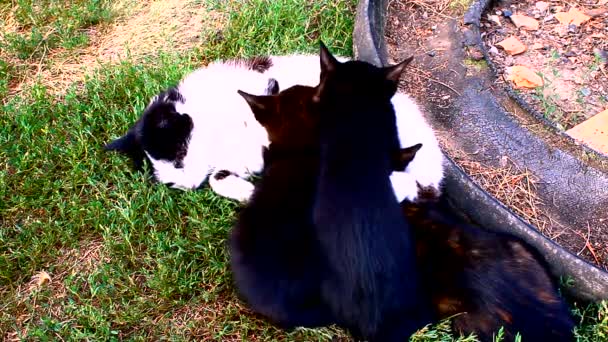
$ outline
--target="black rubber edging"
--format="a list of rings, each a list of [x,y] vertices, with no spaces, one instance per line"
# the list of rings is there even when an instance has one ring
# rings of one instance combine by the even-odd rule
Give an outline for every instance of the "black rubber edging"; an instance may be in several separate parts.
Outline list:
[[[446,173],[444,183],[444,193],[448,200],[455,209],[464,213],[476,223],[486,229],[493,231],[506,232],[521,238],[541,253],[549,265],[554,276],[572,280],[571,286],[564,288],[568,293],[578,299],[593,301],[608,299],[608,273],[574,255],[543,235],[482,189],[448,156],[444,153],[446,160]],[[380,66],[387,64],[387,53],[384,37],[388,0],[360,0],[358,4],[353,39],[355,58]],[[477,0],[471,6],[465,17],[465,21],[480,23],[478,18],[492,0]],[[481,43],[478,29],[477,33]]]
[[[474,44],[482,53],[485,61],[488,65],[492,73],[494,78],[499,78],[498,67],[491,59],[488,50],[481,37],[481,18],[483,14],[492,5],[492,0],[477,0],[472,4],[464,15],[464,24],[468,26],[475,38]],[[503,87],[507,95],[514,101],[524,110],[535,117],[535,119],[546,125],[554,133],[564,138],[573,144],[579,146],[587,153],[595,154],[602,158],[608,158],[608,155],[599,152],[578,141],[567,134],[552,121],[548,119],[540,112],[534,108],[511,86],[509,82],[504,82]]]

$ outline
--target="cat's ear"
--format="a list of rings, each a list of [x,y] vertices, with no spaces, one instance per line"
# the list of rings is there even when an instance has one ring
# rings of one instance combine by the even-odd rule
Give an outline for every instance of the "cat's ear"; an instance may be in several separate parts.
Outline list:
[[[408,147],[400,149],[398,153],[393,157],[393,171],[405,171],[410,162],[414,159],[416,154],[422,146],[420,143],[415,145]]]
[[[320,46],[320,55],[321,69],[321,73],[322,75],[326,73],[326,72],[330,72],[334,70],[338,64],[340,64],[338,60],[334,57],[322,41],[319,42]]]
[[[395,65],[383,68],[383,71],[387,80],[397,83],[406,67],[410,64],[413,59],[413,55],[412,57],[407,58],[400,63]]]
[[[115,151],[126,155],[130,157],[134,164],[134,168],[137,170],[141,170],[143,167],[144,155],[143,149],[136,137],[134,129],[131,129],[123,136],[112,141],[104,146],[105,151]]]
[[[280,91],[280,89],[279,84],[277,80],[273,78],[269,78],[266,90],[265,91],[265,95],[277,95]]]
[[[274,111],[274,98],[271,96],[263,96],[253,95],[245,92],[241,90],[237,90],[238,94],[242,96],[246,101],[250,107],[256,119],[260,124],[264,125],[268,120],[271,116]]]

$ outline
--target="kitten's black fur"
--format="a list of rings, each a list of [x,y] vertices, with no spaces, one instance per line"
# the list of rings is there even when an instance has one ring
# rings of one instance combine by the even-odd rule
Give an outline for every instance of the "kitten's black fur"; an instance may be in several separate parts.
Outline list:
[[[264,153],[264,167],[261,179],[256,183],[254,192],[248,204],[240,211],[237,223],[232,231],[230,241],[231,266],[239,294],[253,310],[265,316],[278,325],[288,329],[300,326],[313,327],[328,325],[334,322],[332,315],[321,296],[321,282],[328,277],[327,264],[312,225],[312,204],[315,193],[318,170],[318,139],[314,133],[315,122],[300,113],[306,112],[315,90],[309,87],[295,86],[284,91],[278,96],[255,96],[240,92],[249,103],[257,119],[267,130],[271,143]],[[292,118],[288,120],[283,119],[288,115]],[[303,130],[309,135],[300,135]]]
[[[325,259],[325,252],[321,250],[312,222],[312,209],[319,168],[318,120],[314,112],[313,96],[316,92],[315,87],[295,86],[282,92],[277,96],[255,96],[241,92],[250,105],[256,118],[267,130],[272,144],[264,152],[264,169],[249,204],[240,211],[237,224],[232,231],[230,242],[231,266],[239,293],[252,309],[284,328],[291,328],[299,326],[314,327],[336,323],[321,294],[321,284],[329,277]],[[394,158],[394,164],[405,165],[414,158],[416,151],[422,146],[418,144],[400,151]],[[274,84],[274,92],[278,92],[278,84]]]
[[[400,149],[395,120],[395,114],[390,99],[395,94],[401,73],[411,58],[393,67],[378,68],[361,61],[339,63],[321,43],[321,82],[315,98],[318,102],[321,155],[318,188],[313,211],[315,228],[323,250],[326,252],[331,273],[323,285],[323,294],[339,324],[349,330],[354,337],[372,341],[406,341],[412,333],[431,321],[430,304],[421,286],[416,265],[413,237],[392,189],[389,176],[392,171],[394,153]]]

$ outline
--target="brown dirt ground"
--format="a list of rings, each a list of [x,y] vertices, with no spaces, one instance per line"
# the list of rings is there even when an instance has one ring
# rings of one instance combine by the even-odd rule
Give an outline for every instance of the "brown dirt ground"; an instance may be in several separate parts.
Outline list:
[[[437,28],[447,21],[461,17],[468,7],[470,1],[440,0],[395,0],[390,2],[386,30],[387,47],[390,58],[399,59],[405,57],[404,50],[409,55],[415,55],[418,62],[407,70],[406,81],[401,83],[400,89],[409,94],[420,103],[426,103],[437,110],[449,107],[453,98],[460,95],[456,86],[450,80],[434,78],[433,74],[435,70],[444,70],[447,66],[438,64],[420,62],[435,52],[452,48],[435,40],[429,44],[429,38],[435,35]],[[510,160],[502,158],[497,165],[490,165],[474,161],[474,156],[467,155],[461,148],[452,143],[449,132],[436,129],[440,144],[445,152],[477,182],[480,186],[545,235],[558,243],[571,252],[601,267],[608,269],[608,239],[587,229],[575,230],[565,227],[544,211],[552,203],[543,203],[536,191],[538,180],[536,176],[528,170],[520,168]]]
[[[568,129],[590,117],[608,108],[608,11],[608,5],[602,5],[596,0],[585,0],[565,1],[559,0],[547,1],[548,8],[541,11],[536,5],[538,1],[534,0],[511,1],[505,0],[496,3],[494,7],[483,16],[482,25],[483,39],[490,52],[491,59],[497,66],[499,75],[506,77],[505,72],[506,68],[515,65],[526,66],[542,74],[545,84],[539,89],[520,89],[521,94],[528,103],[562,129]],[[590,16],[590,20],[578,26],[561,24],[556,18],[555,13],[568,11],[573,7]],[[503,15],[505,10],[535,18],[539,24],[539,29],[534,31],[516,27],[511,20]],[[496,46],[496,43],[514,35],[527,46],[527,51],[510,57],[502,48]],[[491,20],[489,15],[496,15]]]

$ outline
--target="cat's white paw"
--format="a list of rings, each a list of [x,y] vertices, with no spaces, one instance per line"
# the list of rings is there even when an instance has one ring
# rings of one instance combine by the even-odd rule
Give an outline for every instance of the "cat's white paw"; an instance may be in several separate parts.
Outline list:
[[[401,202],[406,199],[410,201],[414,201],[418,196],[418,188],[416,178],[408,173],[404,172],[393,172],[390,177],[390,178],[394,192],[399,202]]]
[[[221,175],[218,178],[218,173],[213,173],[209,179],[209,184],[213,191],[219,195],[225,197],[242,202],[247,202],[250,198],[254,190],[254,185],[250,182],[233,174]]]

